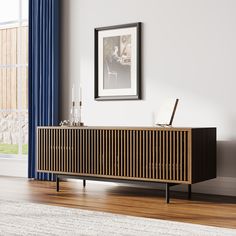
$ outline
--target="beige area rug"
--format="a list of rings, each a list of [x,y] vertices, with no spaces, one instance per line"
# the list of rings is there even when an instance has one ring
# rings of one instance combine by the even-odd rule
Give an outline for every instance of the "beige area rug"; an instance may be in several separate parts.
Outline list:
[[[64,236],[83,235],[97,235],[108,236],[117,235],[152,236],[157,235],[174,236],[178,235],[185,236],[231,236],[236,235],[236,230],[223,228],[214,227],[169,221],[152,219],[99,212],[61,207],[40,204],[21,202],[4,201],[0,200],[0,236],[23,235],[33,235],[37,236],[44,235],[60,235]]]

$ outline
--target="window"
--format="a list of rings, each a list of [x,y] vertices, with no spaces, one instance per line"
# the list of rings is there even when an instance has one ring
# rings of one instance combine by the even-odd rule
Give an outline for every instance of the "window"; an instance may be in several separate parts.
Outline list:
[[[28,0],[0,0],[0,156],[5,156],[18,155],[16,156],[26,155],[28,151],[28,70]]]

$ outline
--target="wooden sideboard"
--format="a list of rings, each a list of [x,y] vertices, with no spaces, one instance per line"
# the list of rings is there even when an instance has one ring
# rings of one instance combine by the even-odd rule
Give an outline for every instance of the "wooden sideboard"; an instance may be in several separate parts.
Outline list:
[[[169,203],[169,187],[178,184],[188,184],[189,198],[191,195],[191,184],[211,179],[216,177],[216,128],[167,128],[145,127],[38,127],[37,132],[37,171],[42,172],[53,173],[57,175],[57,189],[59,192],[59,178],[71,177],[83,179],[85,184],[85,180],[99,180],[149,184],[162,183],[166,183],[166,199]]]

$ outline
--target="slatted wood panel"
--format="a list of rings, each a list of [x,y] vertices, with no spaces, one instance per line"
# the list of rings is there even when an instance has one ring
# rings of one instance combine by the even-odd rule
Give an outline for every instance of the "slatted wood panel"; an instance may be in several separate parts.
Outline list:
[[[48,129],[38,128],[38,170],[40,171],[70,174],[105,176],[111,176],[117,178],[134,178],[153,181],[157,180],[182,182],[186,182],[190,181],[190,170],[189,165],[191,152],[189,152],[189,143],[190,131],[172,130],[165,129],[160,130],[156,129],[151,130],[113,129],[62,129],[52,128]]]
[[[19,103],[18,98],[18,88],[19,84],[18,82],[18,78],[21,78],[21,88],[22,92],[21,97],[21,105],[22,109],[28,109],[28,66],[25,65],[28,64],[28,26],[22,26],[21,28],[17,27],[8,28],[0,29],[0,109],[17,109]],[[15,65],[24,64],[25,66],[18,68]],[[18,48],[20,48],[21,55],[18,58]],[[21,37],[21,45],[19,45],[19,34]],[[21,34],[18,33],[21,31]]]

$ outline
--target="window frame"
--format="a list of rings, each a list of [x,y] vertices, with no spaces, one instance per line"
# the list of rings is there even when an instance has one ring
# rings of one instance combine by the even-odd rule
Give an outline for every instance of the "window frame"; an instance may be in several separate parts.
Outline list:
[[[22,0],[19,0],[18,19],[19,20],[10,21],[0,22],[0,29],[18,28],[17,29],[17,46],[16,50],[17,54],[17,63],[15,64],[0,64],[0,68],[16,68],[17,70],[23,68],[28,69],[28,63],[25,64],[21,63],[22,57],[21,59],[22,51],[21,47],[22,43],[22,27],[28,26],[28,20],[22,18],[22,14],[23,10],[22,8],[23,2]],[[1,154],[0,152],[0,157],[2,156],[11,158],[14,157],[18,156],[19,157],[23,155],[22,152],[23,141],[22,138],[23,131],[22,126],[22,113],[27,112],[28,112],[28,109],[22,108],[22,100],[23,98],[22,93],[23,89],[22,85],[22,81],[28,77],[22,78],[21,73],[17,73],[17,78],[16,76],[17,84],[17,109],[0,109],[0,113],[4,113],[8,112],[9,113],[13,112],[17,113],[17,119],[19,124],[19,128],[18,149],[18,153],[16,154]]]

